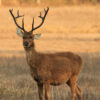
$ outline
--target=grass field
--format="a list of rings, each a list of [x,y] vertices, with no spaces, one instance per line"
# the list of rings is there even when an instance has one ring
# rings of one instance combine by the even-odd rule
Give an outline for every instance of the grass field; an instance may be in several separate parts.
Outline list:
[[[78,83],[82,89],[82,100],[100,100],[100,68],[100,15],[100,7],[98,6],[87,6],[89,7],[81,6],[76,6],[72,7],[54,7],[50,8],[50,10],[45,21],[45,22],[41,28],[36,30],[34,33],[42,33],[42,37],[38,40],[35,41],[36,49],[37,51],[42,52],[50,52],[71,51],[76,53],[82,56],[84,62],[82,71],[81,71]],[[39,100],[38,97],[37,88],[36,84],[31,77],[29,73],[29,68],[26,62],[25,57],[25,53],[22,44],[22,39],[16,35],[16,25],[15,25],[11,16],[9,12],[10,7],[1,7],[0,10],[0,100]],[[17,9],[20,9],[21,14],[25,14],[25,28],[30,31],[33,15],[35,18],[35,26],[36,26],[41,22],[38,18],[39,12],[44,10],[42,9],[44,8],[34,8],[24,7],[22,8],[18,7],[14,8],[14,14],[16,14]],[[71,94],[70,89],[65,85],[61,85],[63,86],[55,87],[51,87],[51,94],[50,96],[51,100],[71,100]],[[20,20],[19,22],[21,26],[21,19],[19,19]]]
[[[100,41],[100,33],[99,35],[100,29],[100,7],[96,6],[90,7],[81,6],[77,7],[75,6],[73,7],[58,7],[50,8],[50,10],[46,18],[45,22],[41,28],[37,29],[34,33],[42,33],[42,37],[37,41],[35,41],[37,50],[45,52],[52,51],[64,51],[83,52],[99,52],[100,50],[100,45],[99,47]],[[16,35],[16,26],[9,12],[9,9],[11,8],[5,7],[1,7],[0,10],[0,53],[1,56],[13,54],[17,55],[14,53],[16,52],[18,56],[20,51],[21,53],[23,50],[22,43],[22,39]],[[25,28],[28,30],[30,30],[33,16],[35,17],[35,26],[36,26],[42,21],[36,16],[38,16],[40,11],[42,11],[43,14],[43,8],[21,8],[19,7],[15,8],[14,6],[14,14],[16,14],[17,9],[20,9],[21,14],[25,14]],[[21,25],[21,18],[18,20],[20,25]]]
[[[39,100],[38,97],[37,87],[36,84],[31,77],[29,73],[29,67],[27,66],[25,58],[21,57],[13,57],[11,58],[0,58],[0,100]],[[84,60],[83,68],[80,74],[79,81],[78,79],[78,84],[79,84],[82,90],[82,100],[100,100],[100,71],[100,53],[95,54],[93,53],[88,54],[86,53],[77,53],[81,55]],[[61,85],[63,86],[52,87],[51,85],[51,92],[50,96],[51,100],[71,100],[71,95],[70,88],[66,85]]]

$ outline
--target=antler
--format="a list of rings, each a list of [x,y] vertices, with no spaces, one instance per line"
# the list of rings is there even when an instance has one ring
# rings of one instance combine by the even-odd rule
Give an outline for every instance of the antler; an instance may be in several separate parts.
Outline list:
[[[25,15],[20,16],[22,15],[19,15],[19,9],[17,12],[17,16],[15,17],[13,13],[13,9],[10,9],[9,11],[12,16],[14,21],[18,28],[22,29],[25,33],[26,32],[24,28],[24,17],[22,20],[22,27],[18,25],[17,21],[15,21],[19,18],[24,16]]]
[[[45,14],[43,15],[45,16],[41,16],[41,12],[40,11],[40,16],[37,16],[42,19],[42,21],[40,25],[34,28],[34,17],[33,19],[32,26],[32,30],[28,32],[24,29],[24,17],[22,20],[22,27],[18,25],[17,20],[16,22],[17,18],[22,17],[25,15],[20,16],[19,13],[19,9],[17,12],[17,16],[16,18],[12,12],[13,12],[13,9],[10,9],[9,11],[12,16],[14,21],[18,28],[22,29],[24,32],[30,33],[41,26],[43,25],[41,24],[43,24],[47,14],[49,10],[49,8],[47,8],[47,10],[44,9]]]
[[[42,21],[40,25],[34,28],[34,17],[33,19],[32,26],[32,30],[29,32],[31,32],[40,27],[41,25],[42,27],[42,23],[43,24],[47,14],[49,10],[49,8],[47,8],[47,10],[44,9],[45,14],[44,15],[42,18],[41,13],[40,11],[40,15],[38,17],[42,19]]]

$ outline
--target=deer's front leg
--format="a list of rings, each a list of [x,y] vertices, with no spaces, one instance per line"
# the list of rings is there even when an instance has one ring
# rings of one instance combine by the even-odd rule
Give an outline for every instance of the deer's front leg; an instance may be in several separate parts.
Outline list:
[[[50,84],[46,83],[45,86],[45,100],[50,100]]]
[[[43,100],[43,84],[39,83],[37,83],[38,87],[39,99],[42,100]]]

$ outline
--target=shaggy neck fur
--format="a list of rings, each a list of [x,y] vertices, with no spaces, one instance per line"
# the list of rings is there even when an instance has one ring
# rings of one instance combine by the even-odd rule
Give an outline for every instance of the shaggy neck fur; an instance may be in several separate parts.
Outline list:
[[[35,46],[33,46],[29,48],[25,48],[26,54],[27,63],[30,65],[31,65],[32,61],[35,65],[36,57],[37,53],[34,47]]]

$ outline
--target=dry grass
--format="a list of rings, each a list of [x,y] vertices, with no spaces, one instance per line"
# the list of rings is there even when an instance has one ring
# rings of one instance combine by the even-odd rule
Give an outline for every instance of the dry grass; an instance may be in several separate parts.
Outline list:
[[[3,0],[2,1],[2,5],[7,6],[11,6],[12,5],[17,6],[21,5],[19,6],[42,6],[46,5],[57,6],[70,5],[80,5],[82,4],[87,5],[85,4],[90,5],[96,5],[100,4],[100,1],[98,0],[40,0],[42,2],[38,5],[37,1],[39,0]]]
[[[100,32],[99,25],[100,27],[99,19],[100,21],[100,11],[99,6],[87,6],[89,7],[81,6],[78,7],[76,6],[72,7],[50,7],[50,10],[47,17],[45,22],[42,28],[38,29],[37,32],[41,32],[41,31],[45,33],[96,33]],[[38,25],[41,20],[39,20],[37,16],[38,16],[40,11],[43,11],[43,7],[41,8],[31,8],[27,7],[25,8],[15,7],[14,6],[14,11],[16,15],[16,10],[20,9],[21,14],[25,14],[25,26],[28,31],[31,27],[32,19],[34,15],[35,18],[35,26]],[[15,31],[16,26],[15,26],[11,17],[9,13],[9,9],[11,9],[7,7],[3,8],[0,8],[0,23],[1,21],[2,25],[0,25],[0,32],[10,32],[11,35],[13,31],[14,33]],[[5,29],[6,26],[6,31]],[[21,19],[20,20],[21,22]]]
[[[37,41],[35,41],[36,45],[36,49],[41,52],[49,52],[68,51],[79,52],[79,54],[83,56],[84,62],[84,66],[82,71],[80,75],[78,84],[82,87],[83,95],[82,93],[83,100],[100,100],[100,72],[99,74],[100,68],[100,37],[100,33],[99,35],[100,29],[100,7],[87,7],[82,6],[78,7],[68,7],[50,8],[50,11],[46,19],[44,24],[41,28],[36,31],[36,33],[43,33],[41,38]],[[16,27],[9,13],[10,8],[6,7],[5,8],[1,7],[0,10],[0,100],[38,100],[37,87],[35,82],[34,82],[29,74],[29,67],[28,69],[24,56],[24,52],[22,44],[22,39],[18,37],[15,33],[16,33]],[[34,15],[35,19],[35,26],[39,24],[41,22],[40,21],[37,17],[42,8],[21,8],[17,7],[19,8],[14,8],[14,10],[20,9],[22,14],[23,12],[25,15],[25,26],[28,31],[31,27],[32,18]],[[51,100],[69,100],[71,99],[71,95],[70,90],[67,86],[63,85],[64,86],[56,87],[51,87],[51,97],[50,95]],[[18,57],[16,57],[12,55],[16,55]],[[8,58],[6,58],[2,56],[6,56]]]
[[[0,100],[39,100],[38,97],[37,87],[36,84],[31,77],[29,73],[29,67],[27,66],[25,58],[21,57],[13,57],[11,58],[0,58]],[[100,71],[100,53],[81,53],[80,55],[83,57],[84,61],[83,68],[80,74],[79,80],[78,83],[82,89],[82,100],[100,100]],[[66,85],[61,85],[63,86],[52,87],[51,85],[51,94],[50,96],[51,100],[71,100],[71,93],[69,87]]]
[[[56,7],[50,8],[50,10],[43,26],[39,29],[34,32],[38,33],[42,33],[42,36],[40,40],[36,41],[36,47],[38,51],[46,52],[51,51],[65,51],[84,52],[99,52],[100,50],[100,45],[99,47],[100,41],[100,33],[99,35],[100,29],[100,7],[93,7],[77,6],[79,7],[73,6],[75,7]],[[0,56],[4,56],[16,55],[20,56],[21,54],[24,55],[23,51],[22,40],[22,39],[17,36],[16,33],[16,25],[15,25],[11,16],[9,13],[9,9],[11,8],[5,7],[6,8],[1,7],[0,10],[0,52]],[[26,7],[28,8],[21,8],[19,7],[15,8],[14,6],[14,12],[16,15],[16,10],[19,9],[20,9],[21,14],[25,14],[25,28],[30,31],[33,15],[35,18],[35,26],[36,26],[41,22],[37,16],[38,16],[40,11],[43,11],[43,8],[32,8]],[[19,22],[21,25],[21,19],[18,20],[20,20]]]

